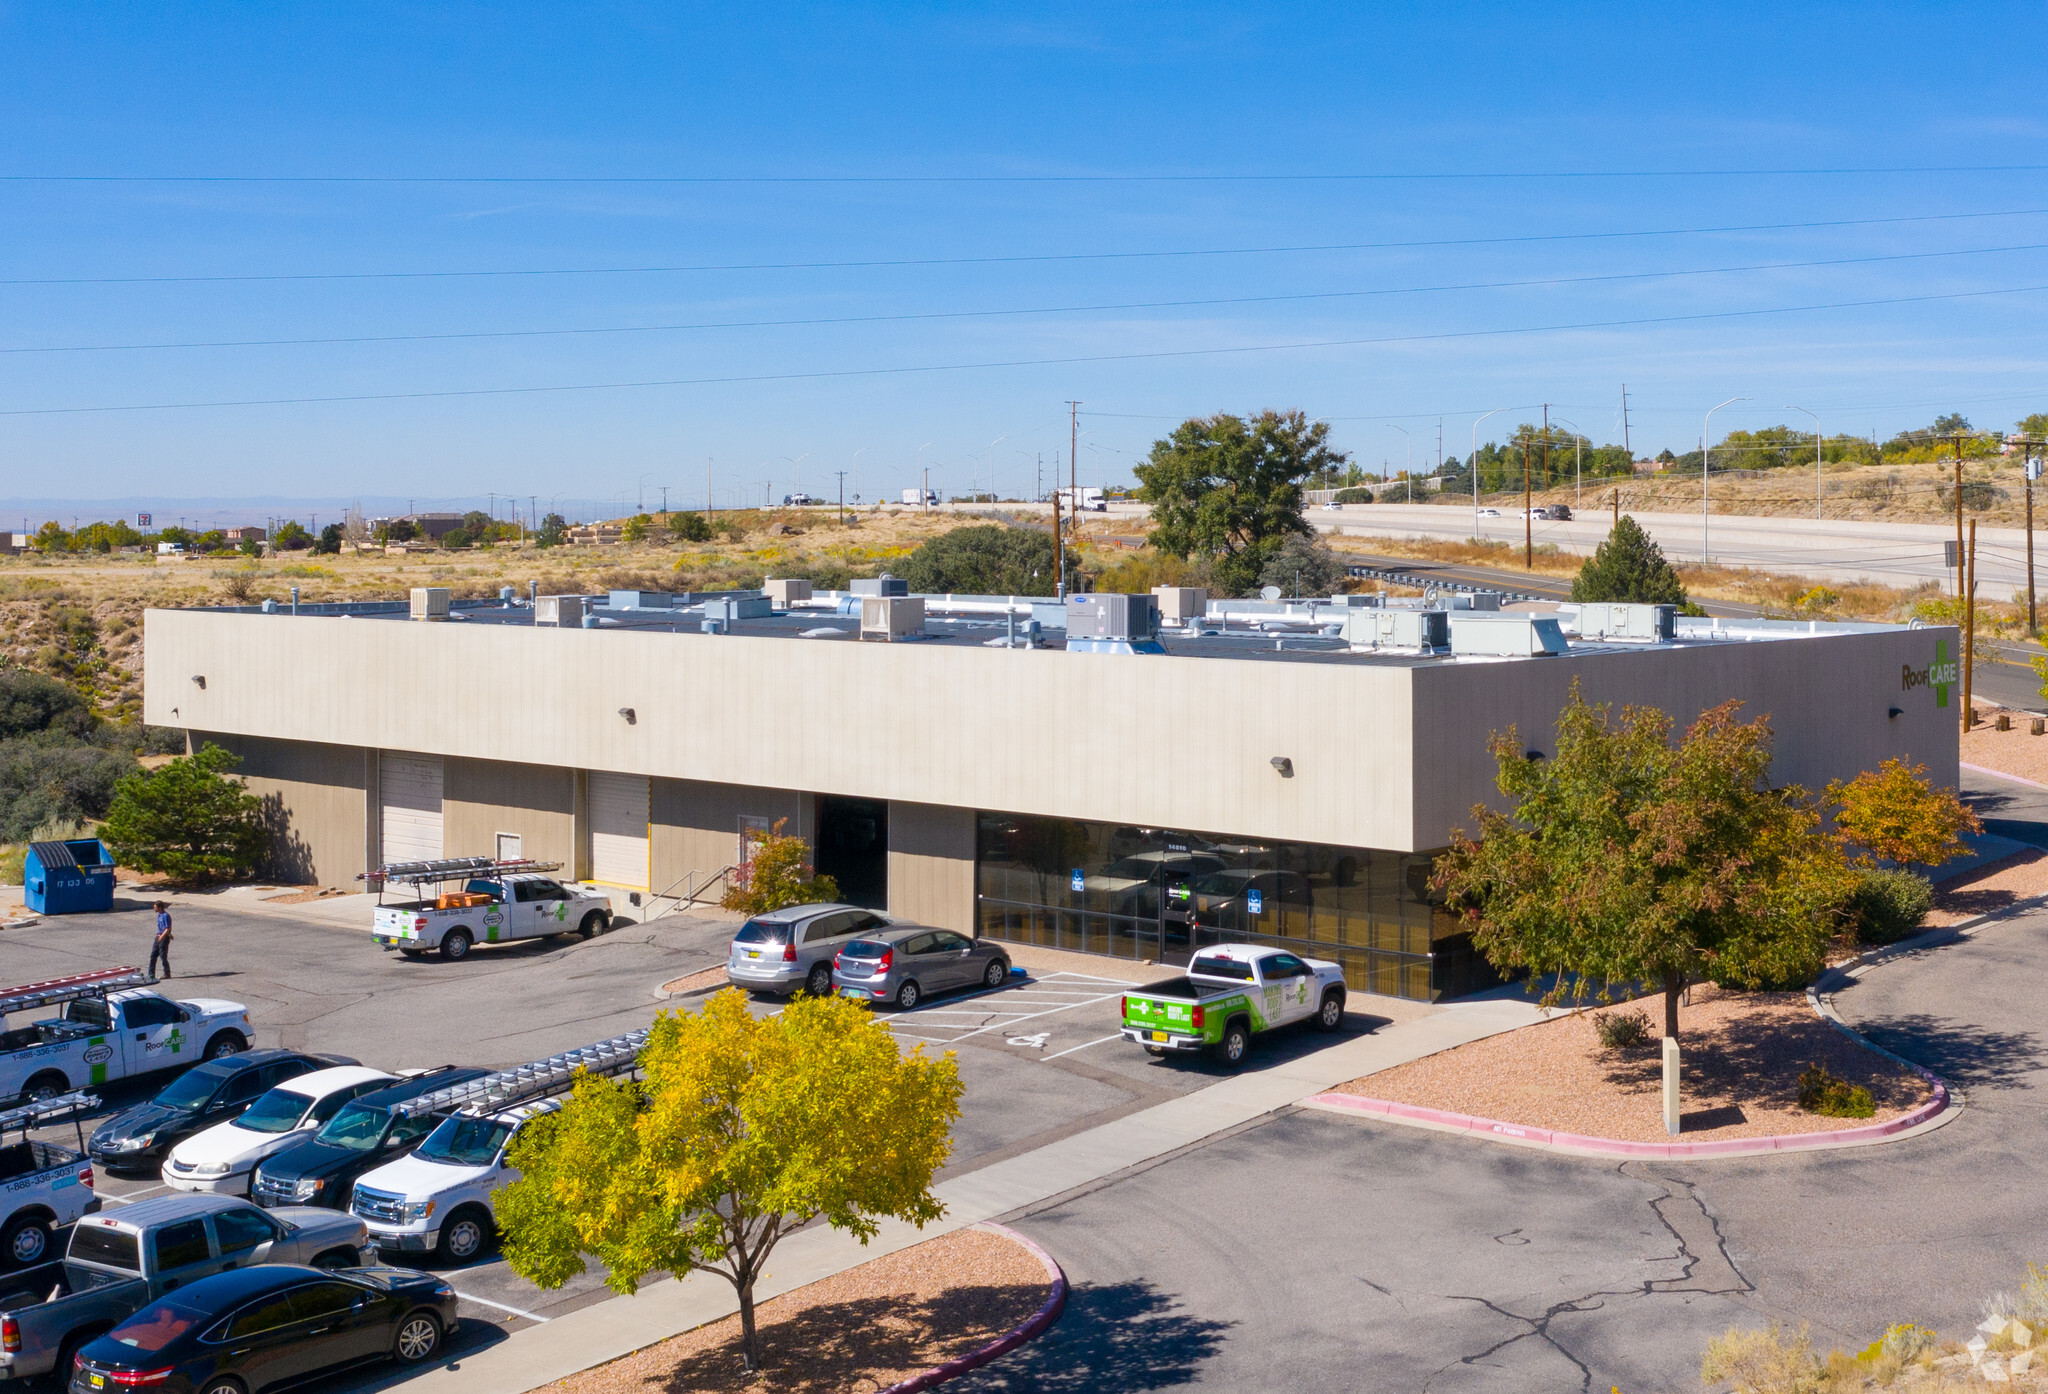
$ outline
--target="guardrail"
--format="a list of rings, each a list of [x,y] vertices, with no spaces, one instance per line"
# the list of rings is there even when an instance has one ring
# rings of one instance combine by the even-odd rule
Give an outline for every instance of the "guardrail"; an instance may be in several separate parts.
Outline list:
[[[1427,589],[1454,591],[1460,593],[1490,593],[1500,595],[1504,600],[1554,602],[1562,598],[1556,594],[1539,594],[1513,591],[1495,585],[1463,582],[1451,578],[1419,574],[1395,569],[1348,564],[1346,574],[1355,579],[1371,579]]]

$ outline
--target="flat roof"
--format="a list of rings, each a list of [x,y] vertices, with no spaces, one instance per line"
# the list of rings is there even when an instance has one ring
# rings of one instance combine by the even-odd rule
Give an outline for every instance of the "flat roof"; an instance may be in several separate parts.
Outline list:
[[[1932,626],[1715,617],[1676,619],[1673,641],[1584,640],[1566,629],[1567,651],[1564,655],[1486,655],[1392,649],[1353,650],[1340,632],[1344,616],[1354,608],[1321,599],[1271,602],[1244,600],[1212,601],[1205,633],[1164,625],[1155,634],[1161,651],[1170,656],[1249,661],[1412,668],[1604,654],[1653,654],[1681,648],[1816,639]],[[1025,621],[1059,603],[1048,597],[944,595],[913,595],[927,603],[924,633],[891,641],[898,644],[1002,648],[1014,633],[1017,647],[1024,647]],[[828,642],[860,642],[860,594],[818,591],[811,600],[764,616],[724,621],[724,635]],[[580,596],[599,631],[684,634],[704,634],[707,605],[729,598],[761,598],[760,591],[674,596],[670,607],[611,607],[605,595]],[[531,600],[453,600],[445,623],[536,627]],[[411,622],[409,601],[301,604],[296,616]],[[1578,608],[1567,603],[1556,610],[1450,611],[1453,616],[1572,616]],[[270,613],[255,607],[191,607],[202,611],[286,619],[296,617],[282,604]],[[1065,629],[1042,625],[1035,647],[1052,651],[1068,647]],[[1375,607],[1355,607],[1363,613],[1383,613]],[[1420,607],[1395,605],[1390,612]]]

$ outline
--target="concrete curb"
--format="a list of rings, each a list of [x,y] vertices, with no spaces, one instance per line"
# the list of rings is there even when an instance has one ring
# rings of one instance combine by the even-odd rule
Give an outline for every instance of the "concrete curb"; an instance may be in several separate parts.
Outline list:
[[[1964,770],[1986,775],[2037,789],[2048,789],[2048,785],[2004,772],[1959,761],[1959,767]]]
[[[879,1394],[910,1394],[929,1389],[976,1369],[1043,1334],[1061,1315],[1069,1287],[1063,1271],[1047,1251],[1024,1235],[1000,1224],[985,1222],[975,1227],[1002,1235],[1028,1250],[1041,1262],[1052,1285],[1048,1298],[1030,1318],[1006,1334],[968,1354],[927,1370],[883,1390]]]
[[[654,986],[651,995],[656,1001],[668,1001],[685,1000],[708,995],[731,984],[724,982],[716,982],[700,987],[671,992],[666,989],[666,983],[679,980],[673,976]],[[677,977],[694,976],[690,972]],[[706,967],[718,967],[715,963]]]

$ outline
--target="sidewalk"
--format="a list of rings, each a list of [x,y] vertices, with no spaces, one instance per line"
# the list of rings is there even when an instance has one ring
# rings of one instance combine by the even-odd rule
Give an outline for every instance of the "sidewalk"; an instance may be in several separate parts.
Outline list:
[[[1212,1086],[948,1181],[934,1189],[947,1208],[944,1219],[922,1230],[887,1220],[867,1247],[821,1223],[780,1242],[755,1296],[760,1301],[943,1233],[1035,1205],[1251,1121],[1348,1080],[1542,1019],[1543,1012],[1527,1002],[1489,1001],[1448,1006],[1298,1059],[1250,1069]],[[633,1298],[615,1297],[510,1335],[506,1340],[419,1376],[413,1383],[435,1394],[521,1394],[736,1311],[731,1287],[719,1278],[694,1273],[685,1279],[650,1282]]]

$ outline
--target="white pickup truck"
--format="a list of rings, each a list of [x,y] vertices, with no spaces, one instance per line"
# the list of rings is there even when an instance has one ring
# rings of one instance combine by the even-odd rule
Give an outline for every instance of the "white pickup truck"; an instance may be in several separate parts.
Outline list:
[[[28,1267],[45,1262],[55,1232],[98,1210],[92,1164],[84,1155],[84,1141],[78,1120],[99,1106],[98,1097],[78,1092],[0,1112],[0,1266]],[[27,1138],[29,1130],[69,1119],[80,1132],[78,1149]]]
[[[148,989],[155,981],[132,967],[103,970],[0,990],[0,1025],[12,1014],[62,1007],[61,1015],[0,1031],[0,1100],[51,1098],[74,1089],[190,1065],[246,1049],[254,1036],[244,1004],[207,998],[174,1001]]]
[[[589,938],[608,927],[611,901],[605,894],[571,884],[566,886],[546,875],[560,864],[476,857],[389,865],[365,877],[380,885],[380,901],[373,913],[373,940],[381,946],[413,958],[435,949],[447,960],[465,959],[473,946],[573,932]],[[389,903],[382,898],[395,888],[403,898]]]

